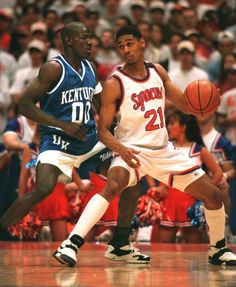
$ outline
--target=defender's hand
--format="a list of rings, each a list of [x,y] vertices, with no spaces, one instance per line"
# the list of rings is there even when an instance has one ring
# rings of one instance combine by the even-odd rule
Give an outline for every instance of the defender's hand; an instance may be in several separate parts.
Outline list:
[[[87,128],[83,125],[76,123],[65,123],[63,127],[63,131],[68,135],[76,138],[81,141],[85,141],[86,140],[87,132]]]

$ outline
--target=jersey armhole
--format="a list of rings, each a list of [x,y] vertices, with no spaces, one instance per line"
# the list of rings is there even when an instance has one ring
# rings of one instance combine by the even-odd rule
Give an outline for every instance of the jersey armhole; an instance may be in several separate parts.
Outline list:
[[[55,86],[54,88],[47,92],[47,94],[51,94],[55,92],[58,88],[64,79],[65,75],[65,68],[61,60],[60,60],[56,58],[52,59],[52,61],[56,61],[60,64],[62,68],[62,72],[61,76],[59,80]]]

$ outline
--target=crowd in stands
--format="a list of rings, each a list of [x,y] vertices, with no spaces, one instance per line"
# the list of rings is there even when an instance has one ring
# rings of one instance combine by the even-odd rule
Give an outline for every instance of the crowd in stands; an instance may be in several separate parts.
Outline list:
[[[195,80],[209,80],[220,88],[222,96],[222,101],[216,114],[211,117],[211,129],[218,130],[225,139],[227,147],[217,146],[219,135],[214,133],[216,142],[207,149],[216,159],[224,175],[225,183],[229,185],[225,196],[226,206],[228,197],[228,221],[231,236],[236,235],[236,182],[232,165],[227,166],[226,162],[234,162],[236,155],[236,44],[236,5],[234,0],[179,0],[173,1],[139,0],[7,0],[2,0],[0,4],[0,217],[19,193],[29,192],[33,184],[34,168],[25,168],[27,162],[32,160],[36,155],[39,141],[37,124],[18,114],[18,104],[26,86],[37,75],[42,64],[63,52],[60,31],[64,24],[74,21],[79,21],[85,24],[91,34],[92,48],[90,56],[90,60],[95,64],[99,79],[102,84],[122,61],[117,52],[114,37],[116,32],[120,27],[132,24],[137,25],[145,40],[145,60],[154,63],[159,63],[167,70],[172,81],[183,91],[189,83]],[[52,240],[63,240],[68,234],[67,226],[76,211],[82,210],[80,197],[84,199],[84,189],[88,192],[91,187],[84,177],[75,180],[77,185],[58,185],[55,190],[55,196],[35,210],[40,219],[48,222],[51,229]],[[157,188],[157,192],[162,194],[155,202],[161,203],[171,193],[154,181],[147,178],[144,185],[144,195],[148,190]],[[175,225],[170,234],[157,236],[159,230],[154,230],[152,240],[157,241],[174,241],[172,234],[176,236],[177,228],[182,225]],[[111,238],[112,230],[111,226],[109,230],[100,229],[87,240],[94,240],[95,236],[99,240]],[[168,216],[161,220],[161,214],[148,224],[162,226],[162,231],[166,231],[163,222],[167,220]],[[14,229],[5,237],[9,240],[14,238],[12,234],[24,239],[24,235],[18,233]],[[174,106],[168,101],[166,105],[167,115],[173,115]],[[54,205],[56,211],[51,215],[44,210]],[[203,136],[204,136],[204,121],[197,119]],[[145,235],[145,240],[151,240],[150,231],[144,231],[149,235]],[[219,158],[219,153],[224,149],[225,158]],[[62,196],[64,200],[56,205],[56,200]],[[99,238],[98,233],[105,230],[104,236]],[[134,225],[143,226],[139,220]],[[139,208],[140,214],[146,213]],[[115,223],[113,215],[110,220]],[[73,199],[71,204],[68,198]]]

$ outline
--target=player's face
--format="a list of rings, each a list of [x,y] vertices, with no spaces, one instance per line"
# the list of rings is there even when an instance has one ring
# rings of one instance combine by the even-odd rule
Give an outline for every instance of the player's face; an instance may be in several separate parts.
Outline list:
[[[167,128],[170,140],[178,140],[181,135],[183,135],[183,134],[185,130],[185,126],[180,124],[179,119],[175,118],[170,118],[168,123]]]
[[[84,28],[81,28],[79,32],[78,30],[77,36],[76,34],[72,39],[72,48],[74,53],[81,58],[87,58],[89,57],[92,46],[90,35],[87,30],[85,26]]]
[[[118,47],[118,51],[123,60],[128,64],[133,64],[141,60],[143,61],[143,50],[145,46],[145,43],[143,39],[141,39],[139,40],[132,35],[124,35],[120,37],[119,36],[117,43]]]

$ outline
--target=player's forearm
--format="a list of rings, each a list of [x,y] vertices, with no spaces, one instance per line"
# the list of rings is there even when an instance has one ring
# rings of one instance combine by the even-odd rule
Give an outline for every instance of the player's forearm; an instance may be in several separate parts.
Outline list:
[[[56,127],[63,129],[65,122],[62,121],[56,118],[49,115],[35,105],[36,104],[32,102],[28,99],[22,98],[19,105],[19,112],[26,117],[38,123]]]
[[[114,152],[118,153],[119,154],[121,149],[125,147],[112,135],[112,134],[107,128],[103,128],[99,127],[98,129],[98,133],[100,141],[110,149]]]

